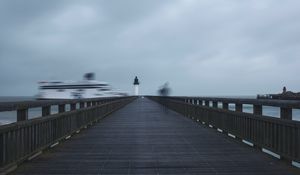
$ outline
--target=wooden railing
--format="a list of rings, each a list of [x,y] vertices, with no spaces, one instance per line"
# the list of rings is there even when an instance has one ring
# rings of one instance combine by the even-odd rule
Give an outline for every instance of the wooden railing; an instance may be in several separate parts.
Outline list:
[[[149,98],[175,111],[193,119],[206,125],[217,129],[222,132],[239,139],[245,142],[249,143],[253,146],[263,150],[271,151],[271,154],[275,153],[281,158],[295,163],[300,162],[300,122],[298,121],[292,120],[292,110],[300,108],[300,101],[272,100],[243,99],[221,98],[212,98],[190,97],[164,97],[150,96]],[[262,115],[263,113],[263,106],[271,106],[280,108],[280,118],[271,117]],[[253,105],[253,113],[247,113],[243,112],[243,104]],[[233,103],[235,106],[235,111],[229,110],[228,106]]]
[[[73,100],[39,101],[16,102],[0,103],[0,111],[10,111],[17,110],[18,122],[0,126],[0,172],[6,170],[10,167],[13,167],[43,150],[63,139],[68,138],[74,133],[101,119],[112,112],[133,101],[137,97],[118,97],[114,98],[88,99]],[[28,109],[33,108],[40,107],[42,108],[42,117],[28,120]],[[50,111],[52,105],[58,105],[59,110],[58,114],[51,115]],[[65,112],[65,106],[70,103],[70,111]],[[78,109],[76,109],[76,104],[80,104]]]

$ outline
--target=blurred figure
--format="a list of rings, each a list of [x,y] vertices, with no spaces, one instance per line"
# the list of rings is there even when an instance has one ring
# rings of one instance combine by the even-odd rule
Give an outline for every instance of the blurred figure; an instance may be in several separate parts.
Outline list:
[[[169,95],[170,93],[170,89],[168,85],[168,82],[167,82],[162,86],[160,87],[158,91],[159,95],[160,96],[165,97]],[[162,106],[163,107],[163,111],[168,115],[168,108],[167,110],[168,104],[168,100],[166,99],[160,98],[160,102],[159,102]]]
[[[287,90],[285,86],[283,88],[283,92],[281,93],[285,94],[287,91]]]
[[[166,82],[158,91],[159,95],[162,96],[168,96],[170,93],[170,89],[168,85],[168,82]]]

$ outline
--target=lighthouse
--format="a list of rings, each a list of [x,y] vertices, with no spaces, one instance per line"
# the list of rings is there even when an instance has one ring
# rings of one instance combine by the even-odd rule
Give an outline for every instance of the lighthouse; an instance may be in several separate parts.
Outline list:
[[[134,84],[133,82],[134,88],[134,95],[137,96],[139,95],[139,84],[140,84],[138,79],[137,76],[136,76],[134,80]]]

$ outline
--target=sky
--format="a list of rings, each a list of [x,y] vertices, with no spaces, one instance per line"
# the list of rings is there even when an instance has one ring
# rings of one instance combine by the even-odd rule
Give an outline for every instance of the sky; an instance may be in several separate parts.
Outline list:
[[[172,95],[205,96],[227,96],[250,95],[281,92],[283,86],[292,91],[300,91],[300,78],[299,74],[300,64],[300,0],[249,0],[245,1],[237,0],[107,0],[53,0],[49,1],[31,0],[0,0],[0,96],[30,96],[38,93],[38,81],[55,80],[81,80],[84,73],[95,72],[97,80],[109,82],[113,87],[129,92],[133,92],[133,78],[138,75],[141,83],[140,89],[141,94],[150,95],[156,94],[159,87],[168,81]]]

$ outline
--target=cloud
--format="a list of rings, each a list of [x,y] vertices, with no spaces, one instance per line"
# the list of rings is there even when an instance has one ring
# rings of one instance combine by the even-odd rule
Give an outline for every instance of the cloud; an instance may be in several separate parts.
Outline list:
[[[0,78],[1,84],[0,95],[31,95],[36,93],[36,82],[41,80],[54,79],[80,79],[83,73],[92,71],[96,72],[98,79],[108,81],[118,88],[131,91],[131,83],[135,75],[139,75],[142,83],[141,91],[146,94],[154,94],[160,85],[168,80],[173,90],[174,95],[253,95],[260,93],[278,92],[284,85],[295,91],[299,90],[299,78],[297,78],[297,70],[300,65],[299,59],[300,37],[298,33],[300,26],[298,19],[300,15],[300,2],[293,0],[288,0],[284,2],[269,0],[264,1],[212,0],[199,1],[195,0],[139,1],[133,0],[123,1],[119,0],[113,1],[96,0],[78,1],[53,1],[41,2],[34,0],[23,2],[11,0],[0,1]]]

